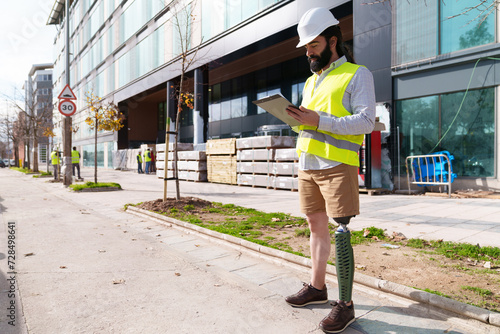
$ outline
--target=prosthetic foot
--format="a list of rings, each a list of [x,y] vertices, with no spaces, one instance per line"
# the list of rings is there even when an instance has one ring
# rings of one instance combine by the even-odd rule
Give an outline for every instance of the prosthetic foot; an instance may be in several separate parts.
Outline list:
[[[352,298],[352,294],[354,271],[354,257],[350,239],[351,235],[347,225],[352,217],[348,217],[334,218],[335,221],[340,224],[340,225],[335,233],[335,248],[336,266],[339,289],[339,299],[342,301],[349,302]]]

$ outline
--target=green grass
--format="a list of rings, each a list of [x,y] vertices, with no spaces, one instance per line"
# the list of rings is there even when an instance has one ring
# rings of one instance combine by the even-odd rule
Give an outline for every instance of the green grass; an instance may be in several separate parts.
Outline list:
[[[305,228],[299,228],[295,230],[295,236],[300,237],[310,237],[310,235],[311,233],[309,228],[307,227]]]
[[[472,291],[479,295],[483,297],[490,296],[494,295],[492,294],[494,293],[489,290],[476,287],[468,286],[461,286],[462,291],[463,290],[467,290]]]
[[[351,231],[351,244],[354,245],[361,244],[367,242],[371,242],[376,241],[371,237],[377,237],[379,241],[380,240],[382,241],[387,239],[382,229],[374,227],[372,227],[366,228],[369,232],[365,237],[365,231],[366,229],[361,231]]]
[[[27,168],[19,167],[10,167],[10,169],[24,173],[33,173],[33,170]]]
[[[483,247],[466,243],[459,243],[443,241],[428,241],[420,239],[409,239],[405,244],[410,247],[420,249],[429,254],[441,254],[448,258],[464,260],[468,258],[481,261],[491,261],[492,264],[499,265],[500,263],[500,248],[487,246]]]
[[[423,291],[434,294],[440,296],[452,299],[454,299],[450,296],[435,290],[427,289],[422,289],[415,287],[412,288]]]
[[[75,191],[81,191],[82,189],[95,188],[101,188],[112,187],[116,188],[121,189],[120,185],[116,183],[105,183],[101,182],[95,183],[90,181],[83,184],[73,184],[69,187]]]
[[[38,178],[42,176],[52,176],[52,173],[50,172],[41,172],[40,174],[34,175],[33,174],[33,178]]]

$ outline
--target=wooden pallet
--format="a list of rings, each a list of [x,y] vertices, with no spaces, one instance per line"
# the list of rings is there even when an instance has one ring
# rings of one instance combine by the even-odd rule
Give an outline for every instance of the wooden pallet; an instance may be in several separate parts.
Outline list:
[[[369,195],[370,196],[376,195],[387,194],[391,193],[389,190],[380,188],[371,189],[363,188],[359,188],[359,193],[364,193]]]

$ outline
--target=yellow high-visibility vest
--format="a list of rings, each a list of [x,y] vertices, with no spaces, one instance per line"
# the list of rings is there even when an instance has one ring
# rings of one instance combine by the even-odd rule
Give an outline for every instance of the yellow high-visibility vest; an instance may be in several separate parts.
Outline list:
[[[52,165],[58,165],[59,163],[59,159],[58,155],[56,151],[52,151],[51,156],[51,161]]]
[[[305,108],[320,112],[320,116],[337,117],[342,117],[351,115],[342,104],[342,100],[347,87],[349,83],[360,66],[347,62],[332,70],[323,80],[314,92],[315,76],[309,77],[305,84],[302,104]],[[320,157],[350,165],[359,166],[359,162],[358,151],[364,139],[364,135],[341,135],[319,130],[314,127],[301,125],[297,128],[300,132],[297,142],[297,152],[299,156],[303,152],[311,153]]]
[[[72,156],[72,163],[75,164],[79,163],[80,157],[80,153],[76,150],[74,150],[71,152]]]
[[[144,161],[147,162],[151,162],[151,153],[150,151],[146,151],[144,154]]]

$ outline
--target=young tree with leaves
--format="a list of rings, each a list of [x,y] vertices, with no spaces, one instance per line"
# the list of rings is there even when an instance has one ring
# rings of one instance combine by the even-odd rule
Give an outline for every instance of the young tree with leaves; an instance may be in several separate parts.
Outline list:
[[[95,134],[94,139],[94,179],[94,183],[97,183],[97,144],[98,132],[103,131],[118,131],[124,126],[122,123],[124,116],[113,102],[106,102],[101,97],[94,95],[92,91],[86,93],[86,102],[89,115],[85,120],[85,122]]]

